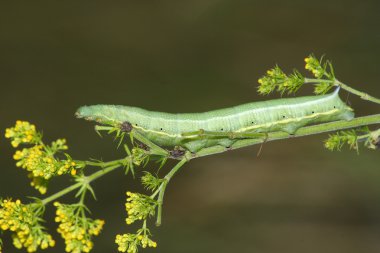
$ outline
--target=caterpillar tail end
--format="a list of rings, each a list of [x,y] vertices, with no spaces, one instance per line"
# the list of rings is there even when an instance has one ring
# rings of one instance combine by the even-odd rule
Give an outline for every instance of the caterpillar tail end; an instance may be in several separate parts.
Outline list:
[[[341,88],[339,85],[337,85],[335,90],[334,90],[333,94],[336,95],[338,94]]]

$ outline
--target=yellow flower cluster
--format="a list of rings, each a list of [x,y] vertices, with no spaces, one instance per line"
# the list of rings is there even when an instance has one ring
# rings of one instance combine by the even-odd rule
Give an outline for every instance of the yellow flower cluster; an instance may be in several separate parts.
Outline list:
[[[31,181],[30,185],[40,192],[41,194],[45,194],[47,191],[48,180],[47,180],[42,177],[35,177],[34,178],[33,173],[29,173],[27,177],[31,179]]]
[[[288,94],[295,93],[303,85],[305,80],[303,76],[295,69],[292,73],[288,75],[283,72],[280,67],[276,66],[272,69],[267,71],[266,75],[259,79],[258,82],[260,84],[257,91],[261,94],[266,95],[272,92],[276,89],[283,94],[283,93],[287,92]]]
[[[16,125],[14,127],[6,129],[5,137],[8,138],[12,139],[11,144],[12,146],[16,148],[17,147],[21,144],[26,144],[35,143],[39,141],[40,137],[36,130],[35,126],[25,121],[16,121]]]
[[[138,246],[141,246],[142,248],[151,247],[155,248],[157,247],[157,243],[149,238],[147,234],[125,234],[121,235],[117,235],[115,241],[116,244],[118,244],[118,251],[123,252],[134,253],[138,252]]]
[[[274,91],[279,83],[283,83],[287,78],[287,75],[277,66],[276,66],[272,69],[267,71],[266,75],[259,79],[258,82],[260,84],[258,88],[258,92],[265,95],[270,93]]]
[[[128,216],[126,219],[126,224],[131,224],[137,220],[141,220],[145,219],[149,216],[150,216],[154,215],[156,206],[157,206],[157,201],[153,199],[148,196],[142,194],[136,193],[127,192],[127,202],[125,205]]]
[[[44,150],[42,145],[36,145],[29,148],[25,148],[21,151],[17,150],[13,157],[17,161],[16,166],[23,168],[32,173],[34,177],[42,177],[47,180],[51,178],[55,174],[57,165],[57,161],[53,157],[48,155]]]
[[[66,143],[66,139],[57,139],[56,141],[52,142],[52,149],[57,151],[59,150],[63,151],[61,150],[67,150],[68,148],[67,144]]]
[[[70,172],[72,176],[76,175],[77,172],[75,168],[77,164],[73,161],[70,159],[68,160],[62,161],[57,171],[58,176],[59,175],[62,175],[67,173]]]
[[[139,235],[138,234],[137,239],[142,242],[141,243],[142,248],[146,248],[147,246],[150,247],[156,248],[157,247],[157,243],[149,238],[147,235]]]
[[[305,67],[305,69],[311,71],[316,78],[322,78],[326,72],[325,68],[321,66],[320,62],[318,59],[311,55],[311,56],[305,58],[304,60],[306,64]]]
[[[60,223],[60,224],[57,230],[65,241],[66,246],[65,250],[68,252],[78,253],[85,252],[90,252],[93,246],[92,236],[97,236],[100,232],[104,225],[104,221],[99,219],[95,220],[88,218],[83,215],[84,211],[78,210],[84,206],[79,205],[68,205],[55,202],[54,204],[57,208],[55,221]]]
[[[70,159],[66,160],[58,160],[52,155],[47,152],[42,145],[35,145],[29,148],[25,148],[22,150],[17,150],[13,157],[17,161],[16,166],[24,169],[30,172],[28,177],[32,179],[31,185],[41,192],[41,194],[45,194],[47,189],[47,184],[48,180],[54,176],[59,175],[70,173],[75,176],[77,170],[75,169],[76,163]]]
[[[66,154],[67,160],[61,160],[56,158],[56,154],[68,149],[65,139],[59,139],[55,141],[50,145],[45,145],[41,139],[42,134],[36,131],[36,127],[31,123],[24,121],[17,121],[14,127],[6,129],[5,137],[11,139],[12,147],[17,147],[21,144],[32,144],[32,146],[21,150],[17,150],[13,156],[13,158],[17,161],[16,166],[24,169],[29,172],[28,177],[32,180],[31,185],[35,188],[42,194],[46,194],[48,180],[55,176],[71,173],[72,175],[76,175],[77,164]]]
[[[13,201],[11,200],[4,200],[0,202],[0,229],[4,231],[8,230],[13,232],[13,243],[16,248],[20,249],[24,247],[29,252],[35,252],[38,248],[45,249],[49,247],[53,247],[55,244],[55,242],[50,235],[43,231],[43,227],[39,223],[40,217],[36,213],[36,206],[32,204],[26,205],[22,204],[20,200]]]

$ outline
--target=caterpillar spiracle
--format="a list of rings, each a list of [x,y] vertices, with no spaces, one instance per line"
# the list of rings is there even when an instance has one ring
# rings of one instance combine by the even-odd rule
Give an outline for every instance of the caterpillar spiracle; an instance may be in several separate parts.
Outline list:
[[[311,124],[341,120],[351,120],[354,116],[353,109],[348,106],[340,99],[338,87],[334,92],[326,95],[286,98],[257,102],[253,102],[232,107],[200,113],[184,113],[176,114],[161,112],[155,112],[135,107],[116,105],[93,105],[80,107],[76,113],[77,117],[98,122],[102,124],[120,125],[127,122],[138,132],[157,145],[163,147],[182,147],[192,152],[196,152],[200,149],[217,145],[228,147],[232,145],[237,139],[230,138],[227,133],[267,133],[277,131],[284,131],[292,135],[301,127]],[[199,138],[199,135],[190,136],[185,133],[192,133],[200,130],[221,133],[226,133],[226,135],[221,134],[216,136]]]

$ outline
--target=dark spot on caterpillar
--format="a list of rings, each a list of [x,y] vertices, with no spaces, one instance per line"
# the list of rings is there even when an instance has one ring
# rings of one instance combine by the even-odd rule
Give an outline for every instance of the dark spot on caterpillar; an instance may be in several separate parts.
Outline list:
[[[314,114],[314,111],[312,111],[312,114]]]
[[[160,128],[161,132],[163,129],[164,128]]]
[[[253,121],[250,123],[254,124],[254,121]]]
[[[149,151],[150,149],[147,145],[137,140],[135,142],[139,148],[143,149],[144,150]]]
[[[221,128],[221,131],[223,131],[223,128]]]
[[[285,118],[285,115],[283,115],[283,118]]]
[[[132,124],[126,121],[127,122],[123,122],[120,127],[120,130],[123,132],[129,132],[133,129]]]
[[[336,108],[336,106],[332,107],[335,108]]]
[[[169,152],[170,156],[173,158],[178,158],[182,157],[185,153],[185,151],[180,149],[175,149],[170,151]]]

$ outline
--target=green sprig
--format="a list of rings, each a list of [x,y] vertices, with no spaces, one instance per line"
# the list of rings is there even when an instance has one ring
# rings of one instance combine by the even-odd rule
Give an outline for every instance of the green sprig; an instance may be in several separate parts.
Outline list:
[[[341,151],[343,147],[343,146],[347,145],[350,149],[354,150],[359,151],[359,141],[367,140],[369,136],[370,131],[369,131],[368,127],[365,127],[361,129],[353,129],[344,131],[340,131],[334,134],[329,135],[329,137],[325,142],[325,147],[331,151],[338,150],[336,151]]]
[[[288,93],[288,94],[295,93],[302,86],[304,82],[304,78],[301,73],[296,70],[294,70],[292,74],[288,75],[283,72],[280,67],[276,65],[273,69],[267,71],[266,75],[258,80],[259,84],[258,91],[260,94],[265,95],[269,94],[277,89],[281,94]]]
[[[325,94],[329,91],[335,86],[330,83],[326,82],[323,82],[316,84],[314,90],[314,94],[319,95]]]
[[[159,178],[155,176],[149,172],[148,171],[144,171],[144,175],[141,178],[142,185],[148,190],[153,191],[154,191],[163,183],[164,179]]]

